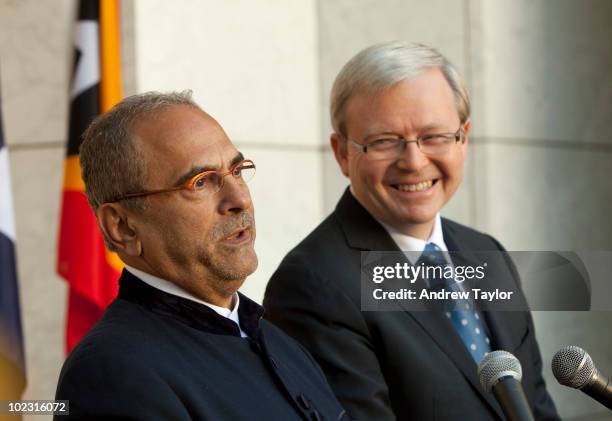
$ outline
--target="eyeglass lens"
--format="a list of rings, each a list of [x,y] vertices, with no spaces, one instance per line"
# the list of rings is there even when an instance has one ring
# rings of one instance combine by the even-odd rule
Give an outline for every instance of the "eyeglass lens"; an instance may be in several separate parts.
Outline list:
[[[217,172],[211,172],[203,175],[194,182],[193,186],[194,190],[201,191],[208,193],[218,192],[223,186],[225,176],[229,176],[230,174],[235,178],[245,183],[250,181],[255,176],[255,166],[251,163],[243,163],[234,168],[232,172],[227,173],[223,175]]]
[[[407,143],[400,139],[393,139],[393,142],[383,143],[375,143],[368,146],[366,154],[367,158],[371,160],[381,160],[398,158],[405,150]],[[419,142],[418,146],[421,152],[427,155],[438,155],[446,153],[456,141],[455,135],[442,135],[423,139]]]

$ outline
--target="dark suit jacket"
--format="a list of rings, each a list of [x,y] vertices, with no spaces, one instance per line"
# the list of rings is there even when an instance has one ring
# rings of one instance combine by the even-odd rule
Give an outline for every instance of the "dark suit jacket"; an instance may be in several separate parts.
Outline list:
[[[501,410],[493,395],[482,390],[477,377],[477,366],[458,335],[442,312],[410,311],[360,311],[360,252],[364,250],[398,250],[395,243],[384,229],[347,190],[332,214],[303,241],[285,257],[268,284],[264,301],[266,317],[302,343],[313,355],[325,373],[336,395],[351,416],[359,420],[489,420],[504,419]],[[491,331],[493,349],[504,349],[514,354],[522,364],[524,390],[537,420],[558,420],[555,407],[546,390],[541,373],[542,362],[530,313],[523,312],[485,312],[486,323]],[[503,250],[500,244],[491,237],[443,218],[443,235],[449,250],[466,251]],[[511,262],[500,256],[498,262],[493,262],[511,282],[519,283],[518,276]]]
[[[124,270],[120,283],[119,297],[110,305],[102,318],[70,354],[61,371],[56,398],[70,400],[70,415],[55,418],[59,420],[81,419],[182,420],[281,420],[342,419],[343,410],[331,391],[323,374],[310,355],[296,342],[265,320],[261,320],[262,308],[244,296],[240,296],[239,316],[242,328],[251,338],[241,338],[236,324],[201,304],[157,290]]]

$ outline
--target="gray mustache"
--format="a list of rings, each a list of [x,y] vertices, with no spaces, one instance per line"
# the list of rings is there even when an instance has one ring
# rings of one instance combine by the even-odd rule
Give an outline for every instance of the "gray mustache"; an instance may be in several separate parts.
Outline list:
[[[215,240],[224,238],[228,236],[234,232],[238,230],[245,229],[254,226],[255,223],[253,215],[248,212],[242,212],[233,219],[225,221],[216,225],[213,229],[212,235]]]

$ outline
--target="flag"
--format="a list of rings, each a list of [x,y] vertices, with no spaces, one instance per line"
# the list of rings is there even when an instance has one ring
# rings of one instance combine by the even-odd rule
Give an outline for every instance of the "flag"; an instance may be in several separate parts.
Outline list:
[[[97,114],[107,111],[122,98],[120,58],[119,0],[80,0],[78,18],[75,30],[75,56],[71,88],[71,99],[67,153],[64,168],[64,181],[58,252],[58,273],[67,281],[69,288],[65,344],[68,353],[100,317],[109,303],[115,298],[118,288],[117,282],[123,265],[117,255],[106,250],[93,212],[89,205],[84,192],[84,184],[80,176],[79,149],[82,140],[81,135]]]
[[[15,254],[15,227],[13,213],[9,168],[8,149],[4,141],[1,115],[0,111],[0,374],[0,400],[20,399],[26,383],[23,338],[22,334]]]

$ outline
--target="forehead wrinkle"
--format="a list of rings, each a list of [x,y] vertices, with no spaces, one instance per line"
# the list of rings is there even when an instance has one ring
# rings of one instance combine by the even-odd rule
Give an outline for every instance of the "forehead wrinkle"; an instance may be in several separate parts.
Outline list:
[[[376,126],[369,128],[366,130],[364,138],[368,138],[376,135],[387,134],[397,134],[397,132],[393,130],[391,130],[387,127],[381,126]]]
[[[449,130],[457,130],[454,128],[450,128],[447,123],[443,123],[442,121],[434,121],[421,125],[417,126],[416,132],[439,131],[443,131],[445,132]]]

